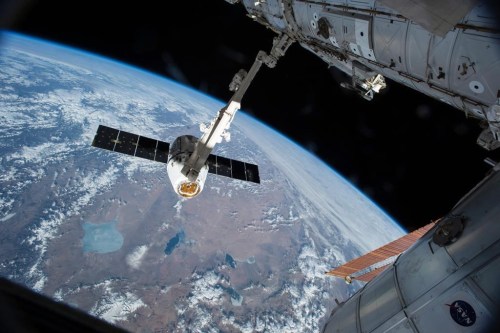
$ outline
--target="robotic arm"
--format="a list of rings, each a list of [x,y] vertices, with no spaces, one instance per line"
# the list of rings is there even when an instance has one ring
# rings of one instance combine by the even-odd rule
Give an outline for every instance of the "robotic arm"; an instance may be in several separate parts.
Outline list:
[[[273,46],[269,55],[262,51],[258,53],[255,60],[248,73],[244,70],[240,70],[234,77],[228,88],[234,93],[230,100],[219,112],[208,128],[206,128],[202,137],[197,143],[193,152],[190,157],[186,162],[181,172],[192,182],[196,181],[200,171],[206,163],[208,157],[212,151],[216,143],[221,142],[223,137],[227,137],[227,132],[236,113],[241,108],[241,101],[252,81],[263,63],[270,68],[274,68],[279,58],[284,55],[286,51],[293,41],[288,35],[283,34],[274,38]]]

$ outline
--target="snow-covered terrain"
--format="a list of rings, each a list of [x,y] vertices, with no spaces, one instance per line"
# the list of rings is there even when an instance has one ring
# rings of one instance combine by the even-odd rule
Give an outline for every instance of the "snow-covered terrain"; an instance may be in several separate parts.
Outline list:
[[[199,124],[208,122],[222,106],[220,102],[160,77],[96,56],[13,34],[4,33],[0,47],[0,219],[0,274],[135,332],[168,331],[185,332],[318,332],[335,304],[335,298],[344,299],[357,288],[323,275],[326,270],[400,236],[404,232],[371,201],[318,159],[277,133],[243,113],[238,113],[231,129],[231,142],[216,146],[217,154],[259,165],[262,183],[258,185],[209,175],[204,191],[197,199],[181,200],[172,192],[164,165],[96,149],[91,144],[96,128],[101,124],[168,141],[184,134],[199,136]],[[86,237],[85,227],[112,223],[111,235],[103,228]],[[100,251],[92,243],[113,240],[114,234],[119,238],[111,249]]]

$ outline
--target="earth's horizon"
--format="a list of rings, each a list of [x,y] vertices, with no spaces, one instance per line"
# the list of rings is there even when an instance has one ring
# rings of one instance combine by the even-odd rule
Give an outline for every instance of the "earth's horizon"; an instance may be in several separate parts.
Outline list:
[[[177,332],[319,332],[335,304],[335,299],[344,300],[359,288],[358,283],[348,286],[341,280],[325,276],[326,270],[401,236],[405,231],[362,193],[315,156],[251,116],[239,111],[231,128],[231,142],[216,145],[215,154],[259,165],[261,185],[209,175],[202,194],[192,200],[180,199],[172,189],[163,164],[101,150],[90,145],[99,124],[171,142],[176,136],[188,134],[200,137],[199,123],[209,123],[223,105],[221,101],[152,73],[86,52],[35,38],[4,31],[0,36],[0,158],[0,275],[134,332],[168,331]]]

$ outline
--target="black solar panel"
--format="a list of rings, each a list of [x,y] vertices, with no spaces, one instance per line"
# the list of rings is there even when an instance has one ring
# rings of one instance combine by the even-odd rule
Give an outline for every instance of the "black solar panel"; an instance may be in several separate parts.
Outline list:
[[[96,147],[129,155],[143,158],[164,163],[168,162],[169,143],[141,136],[131,133],[111,128],[100,124],[94,138],[92,145]]]
[[[227,177],[256,183],[260,183],[260,179],[259,175],[258,166],[256,165],[236,160],[232,160],[227,158],[210,154],[207,160],[207,163],[209,167],[209,173]]]
[[[114,151],[117,152],[129,155],[135,156],[135,154],[139,137],[138,135],[123,131],[120,131],[118,138],[115,145]]]
[[[169,144],[170,143],[159,141],[158,141],[155,159],[155,161],[166,163],[168,162]]]
[[[158,141],[153,139],[141,136],[138,143],[136,151],[135,156],[151,160],[155,160],[155,155],[157,143]]]
[[[259,173],[258,166],[253,164],[245,163],[245,166],[246,180],[252,182],[261,184],[260,183],[260,178]]]
[[[119,130],[111,128],[101,125],[100,124],[93,141],[92,145],[96,147],[108,150],[114,150],[115,143],[118,136]]]
[[[231,170],[232,178],[243,180],[246,180],[245,167],[245,163],[240,161],[234,160],[232,160],[231,163]]]
[[[169,143],[142,136],[108,127],[100,124],[94,138],[92,145],[99,148],[117,152],[146,159],[164,163],[168,163]],[[229,159],[224,157],[210,154],[207,160],[209,169],[209,173],[227,177],[256,183],[260,183],[259,171],[257,165]]]
[[[225,176],[228,177],[232,178],[231,169],[231,160],[227,158],[219,156],[217,156],[217,161],[216,165],[217,171],[217,175]]]
[[[217,170],[216,163],[217,156],[215,155],[210,154],[207,160],[207,163],[209,167],[209,173],[216,174],[217,174]]]

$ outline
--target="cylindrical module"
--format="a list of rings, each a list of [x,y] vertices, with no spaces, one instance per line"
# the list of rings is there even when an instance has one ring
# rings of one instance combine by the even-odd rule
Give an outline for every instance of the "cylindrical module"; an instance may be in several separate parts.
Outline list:
[[[191,181],[181,172],[186,162],[194,151],[198,139],[196,137],[189,135],[179,137],[171,144],[169,154],[167,166],[167,172],[175,192],[179,195],[186,198],[191,198],[197,196],[203,189],[208,172],[208,166],[206,165],[202,167],[197,177],[194,181]]]
[[[315,54],[331,66],[335,67],[352,77],[353,82],[369,82],[377,75],[381,75],[452,106],[488,123],[495,137],[500,138],[500,65],[500,26],[493,0],[458,2],[450,0],[426,3],[427,10],[419,15],[417,6],[408,1],[385,0],[381,1],[369,0],[346,1],[342,0],[269,0],[265,1],[241,0],[251,18],[278,33],[288,35],[306,49]],[[365,96],[367,88],[360,89],[361,84],[353,84],[352,88]],[[430,19],[446,16],[449,21],[435,22]],[[457,9],[451,13],[442,12],[447,7]]]

